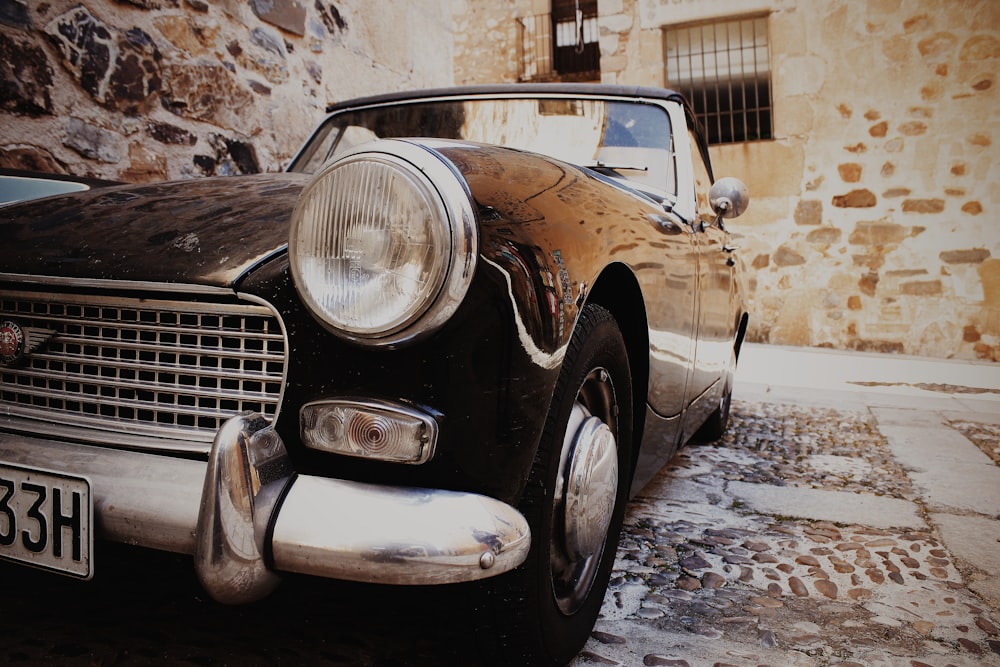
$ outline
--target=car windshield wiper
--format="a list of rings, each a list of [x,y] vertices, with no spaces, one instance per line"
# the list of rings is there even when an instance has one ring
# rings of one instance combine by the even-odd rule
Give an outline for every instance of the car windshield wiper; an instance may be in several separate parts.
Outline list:
[[[612,163],[606,163],[601,161],[597,161],[591,164],[583,165],[585,167],[591,169],[603,169],[615,171],[647,171],[650,169],[646,166],[624,165],[620,165]]]

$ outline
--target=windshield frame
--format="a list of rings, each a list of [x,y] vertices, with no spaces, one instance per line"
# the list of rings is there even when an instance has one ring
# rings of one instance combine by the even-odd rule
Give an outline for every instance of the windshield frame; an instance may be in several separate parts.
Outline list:
[[[557,100],[574,101],[579,100],[656,106],[663,112],[669,134],[667,156],[670,166],[664,189],[644,184],[594,162],[581,164],[573,161],[578,166],[590,169],[623,185],[639,190],[669,206],[677,201],[679,185],[677,171],[678,149],[674,115],[670,113],[671,103],[684,103],[679,95],[668,90],[639,88],[626,91],[623,87],[594,84],[572,84],[548,86],[543,84],[515,84],[492,87],[475,87],[463,92],[461,88],[423,91],[407,94],[398,93],[350,101],[328,107],[329,114],[310,136],[290,163],[287,170],[309,173],[303,166],[313,158],[316,151],[326,144],[325,151],[330,149],[325,136],[340,117],[349,114],[410,105],[438,103],[459,103],[483,101],[524,100],[528,101]]]

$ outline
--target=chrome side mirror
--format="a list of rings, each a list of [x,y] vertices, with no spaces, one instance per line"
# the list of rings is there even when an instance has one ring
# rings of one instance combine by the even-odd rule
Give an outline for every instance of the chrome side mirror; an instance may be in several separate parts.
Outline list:
[[[713,209],[718,216],[718,222],[723,218],[729,219],[737,217],[745,211],[749,204],[750,198],[747,186],[739,179],[732,177],[724,177],[714,183],[709,193],[710,203]]]

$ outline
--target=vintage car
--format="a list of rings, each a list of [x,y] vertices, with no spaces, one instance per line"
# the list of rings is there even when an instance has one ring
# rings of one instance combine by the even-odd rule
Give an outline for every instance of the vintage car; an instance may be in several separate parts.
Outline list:
[[[501,663],[564,664],[583,647],[602,606],[627,502],[689,438],[717,438],[726,427],[735,368],[747,323],[739,261],[722,221],[743,211],[748,194],[736,179],[714,181],[705,142],[684,100],[668,90],[604,85],[533,84],[464,88],[385,95],[336,104],[284,173],[109,187],[3,206],[0,219],[0,556],[10,561],[90,579],[100,562],[100,539],[189,554],[205,591],[222,603],[242,603],[266,597],[285,573],[394,585],[461,584]]]

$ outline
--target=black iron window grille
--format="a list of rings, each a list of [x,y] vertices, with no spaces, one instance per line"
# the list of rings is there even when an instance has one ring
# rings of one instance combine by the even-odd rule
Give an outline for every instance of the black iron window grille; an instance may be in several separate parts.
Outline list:
[[[704,127],[710,144],[719,144],[772,139],[772,99],[767,16],[718,21],[690,26],[668,27],[665,31],[666,71],[668,86],[684,95],[691,104],[697,117]]]

